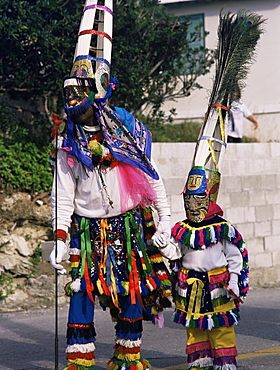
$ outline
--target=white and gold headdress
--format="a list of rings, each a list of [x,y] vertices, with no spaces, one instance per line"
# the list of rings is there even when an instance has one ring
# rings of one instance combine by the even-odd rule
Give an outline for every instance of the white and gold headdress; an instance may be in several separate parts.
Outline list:
[[[110,68],[112,47],[113,17],[112,0],[86,0],[80,25],[74,57],[72,71],[71,69],[70,77],[64,80],[64,88],[75,87],[78,91],[81,85],[85,91],[87,86],[93,92],[90,96],[90,104],[95,99],[102,101],[106,101],[111,94],[115,84],[110,83]],[[76,110],[80,113],[78,106],[65,106],[67,114],[76,114]]]
[[[218,44],[216,52],[217,56],[215,74],[207,111],[205,117],[198,139],[195,150],[193,162],[193,168],[204,169],[207,180],[207,187],[210,194],[210,200],[216,202],[218,194],[220,179],[220,173],[227,145],[227,130],[229,114],[229,110],[231,102],[231,95],[237,86],[242,89],[245,85],[244,81],[249,73],[250,67],[254,59],[256,46],[259,38],[263,31],[262,25],[264,20],[260,15],[243,10],[240,10],[236,15],[229,12],[225,14],[220,13],[220,20],[218,30]],[[189,192],[186,185],[186,192]]]

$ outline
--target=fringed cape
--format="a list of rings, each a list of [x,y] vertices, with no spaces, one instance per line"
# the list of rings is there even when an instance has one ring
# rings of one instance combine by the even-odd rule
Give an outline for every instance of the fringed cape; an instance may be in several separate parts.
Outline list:
[[[217,243],[226,240],[235,245],[239,250],[242,256],[243,264],[238,283],[241,297],[245,297],[249,288],[249,282],[248,275],[249,271],[248,262],[248,253],[245,247],[245,243],[241,235],[236,228],[220,216],[215,216],[212,218],[204,221],[198,224],[187,220],[181,222],[177,222],[172,229],[172,236],[177,240],[188,248],[196,250],[202,250],[212,246]],[[181,296],[180,292],[175,291],[175,300],[179,299],[179,305],[175,310],[173,321],[188,327],[198,328],[204,330],[209,330],[223,326],[230,326],[238,323],[239,317],[239,305],[236,303],[233,307],[221,312],[209,312],[209,314],[202,314],[197,317],[193,315],[190,317],[186,311],[180,308],[182,303],[186,301],[186,297]],[[179,272],[181,267],[180,260],[171,262],[171,268],[176,275],[179,285],[180,283]],[[216,289],[220,285],[219,281],[224,281],[224,273],[216,276]],[[215,299],[218,305],[222,305],[226,303],[223,299],[223,295]],[[228,272],[226,271],[228,277]]]
[[[95,113],[99,125],[104,137],[105,144],[114,158],[134,166],[147,174],[154,179],[159,179],[159,175],[151,164],[151,143],[152,145],[151,135],[146,126],[124,109],[116,107],[112,108],[103,103],[94,103]],[[66,150],[68,155],[72,155],[77,158],[80,162],[90,170],[93,171],[92,155],[91,151],[88,147],[87,139],[81,125],[74,122],[70,116],[67,117],[67,128],[62,145],[62,149]]]
[[[239,277],[239,282],[240,296],[245,297],[249,289],[249,280],[248,276],[249,272],[248,257],[248,252],[241,234],[239,232],[230,222],[219,216],[214,216],[212,219],[201,222],[199,225],[188,220],[177,222],[172,229],[172,236],[188,248],[196,250],[202,250],[207,248],[214,244],[226,240],[235,245],[239,250],[242,256],[243,264]]]

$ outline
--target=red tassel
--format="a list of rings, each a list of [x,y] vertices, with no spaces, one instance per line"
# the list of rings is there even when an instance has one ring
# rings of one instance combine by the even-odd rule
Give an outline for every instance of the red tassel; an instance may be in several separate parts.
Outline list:
[[[107,285],[106,286],[106,282],[101,272],[99,274],[99,279],[101,283],[101,285],[103,289],[105,295],[110,296],[110,294],[111,294]]]
[[[65,369],[69,370],[77,370],[77,369],[76,365],[71,365]]]
[[[95,304],[95,302],[92,294],[93,288],[92,284],[90,280],[89,275],[87,263],[85,263],[84,274],[84,276],[86,284],[86,290],[89,297],[91,301]]]
[[[53,114],[53,121],[55,124],[55,125],[52,132],[52,136],[54,139],[57,135],[60,124],[64,121],[64,119],[60,120],[58,120],[58,116],[57,114]]]

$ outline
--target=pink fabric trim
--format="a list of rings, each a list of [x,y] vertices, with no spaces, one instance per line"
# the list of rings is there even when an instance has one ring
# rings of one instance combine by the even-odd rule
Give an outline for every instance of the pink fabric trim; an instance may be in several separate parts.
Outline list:
[[[218,358],[222,357],[226,357],[237,356],[238,355],[236,347],[231,347],[233,348],[228,348],[212,349],[213,357]]]
[[[203,342],[199,342],[191,344],[188,344],[186,349],[186,353],[189,354],[204,350],[211,349],[210,343],[209,341],[205,341]]]
[[[222,281],[228,281],[229,279],[229,274],[228,270],[224,271],[223,273],[215,275],[210,275],[210,277],[209,281],[211,285],[217,283],[218,283]]]
[[[122,213],[124,213],[131,208],[132,205],[139,205],[145,208],[146,207],[151,206],[154,201],[156,201],[156,193],[146,176],[142,171],[131,165],[120,161],[117,166],[118,176],[118,180],[120,185],[121,193],[121,209]]]
[[[182,236],[185,231],[185,229],[186,228],[182,227],[177,236],[177,239],[180,240]],[[178,226],[180,226],[179,224]]]

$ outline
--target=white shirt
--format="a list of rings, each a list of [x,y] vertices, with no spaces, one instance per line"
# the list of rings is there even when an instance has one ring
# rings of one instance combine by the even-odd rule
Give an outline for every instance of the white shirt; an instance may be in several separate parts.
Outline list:
[[[218,268],[226,266],[228,267],[229,273],[235,273],[239,275],[242,268],[242,256],[237,246],[225,240],[205,249],[199,250],[188,248],[172,236],[170,244],[160,250],[163,256],[170,260],[173,260],[182,258],[182,266],[187,269],[196,271],[205,272]]]
[[[127,209],[121,210],[121,202],[122,190],[119,185],[117,167],[107,169],[106,171],[102,170],[102,176],[107,187],[107,191],[110,198],[113,202],[113,208],[109,205],[109,201],[100,179],[97,169],[94,167],[93,171],[87,170],[77,161],[75,159],[75,164],[72,168],[67,162],[67,154],[65,150],[57,150],[57,171],[55,172],[52,192],[51,196],[53,229],[61,229],[67,232],[71,222],[71,217],[73,213],[89,218],[107,218],[119,215],[138,206],[138,204],[134,204],[132,200],[127,204]],[[170,209],[167,200],[164,185],[162,179],[154,180],[147,175],[148,180],[154,189],[156,194],[156,200],[154,205],[159,215],[159,216],[170,215]],[[56,203],[57,205],[57,221],[56,218]],[[56,187],[57,189],[57,198],[56,195]]]
[[[232,137],[238,138],[242,138],[243,134],[243,120],[244,116],[246,118],[252,115],[251,111],[249,109],[242,101],[243,100],[237,100],[232,102],[230,110],[229,130],[228,135]]]

